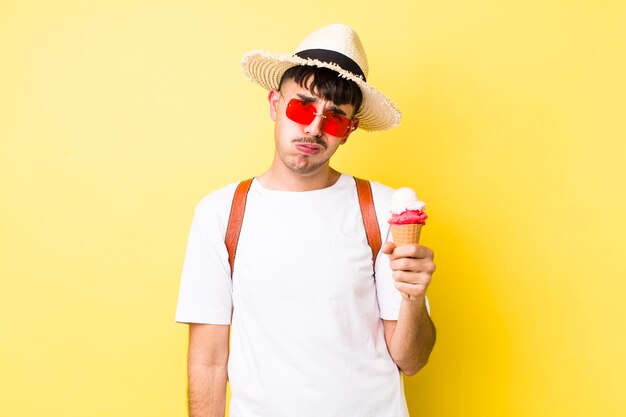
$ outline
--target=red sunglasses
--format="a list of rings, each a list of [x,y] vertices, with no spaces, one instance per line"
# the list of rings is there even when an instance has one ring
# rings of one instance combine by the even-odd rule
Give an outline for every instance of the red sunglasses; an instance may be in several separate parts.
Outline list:
[[[311,124],[316,117],[320,116],[324,119],[322,123],[322,131],[332,136],[344,138],[350,132],[356,129],[353,121],[345,116],[333,111],[327,111],[322,114],[317,112],[316,108],[312,102],[305,101],[294,98],[287,103],[286,114],[288,118],[297,123],[305,125]]]

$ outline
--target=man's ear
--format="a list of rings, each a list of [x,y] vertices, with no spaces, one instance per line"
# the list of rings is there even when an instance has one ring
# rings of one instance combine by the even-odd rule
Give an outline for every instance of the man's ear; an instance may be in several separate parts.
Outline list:
[[[273,89],[269,92],[268,96],[269,108],[270,112],[270,116],[273,121],[276,121],[278,110],[277,110],[280,97],[280,94],[278,90]]]

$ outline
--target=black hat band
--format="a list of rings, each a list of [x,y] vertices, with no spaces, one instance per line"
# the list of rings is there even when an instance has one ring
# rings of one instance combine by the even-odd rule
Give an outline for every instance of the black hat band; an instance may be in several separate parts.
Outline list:
[[[358,64],[348,56],[335,51],[323,49],[309,49],[301,51],[295,53],[295,56],[305,59],[316,59],[323,62],[336,64],[343,69],[350,72],[366,81],[365,75]]]

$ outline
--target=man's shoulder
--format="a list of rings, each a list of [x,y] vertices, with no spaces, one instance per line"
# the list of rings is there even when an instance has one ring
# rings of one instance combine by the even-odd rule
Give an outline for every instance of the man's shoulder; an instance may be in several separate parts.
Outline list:
[[[372,188],[373,193],[380,194],[378,195],[390,196],[395,190],[395,189],[389,186],[373,180],[369,180],[370,183]]]
[[[373,198],[374,198],[375,205],[379,208],[378,206],[382,206],[386,209],[390,204],[391,200],[391,196],[395,190],[395,189],[389,186],[373,180],[368,180],[371,186]]]
[[[213,216],[217,215],[223,218],[224,214],[228,215],[236,188],[240,181],[237,181],[226,185],[212,191],[207,194],[196,204],[195,209],[196,213],[202,216]]]
[[[387,224],[387,220],[389,216],[391,201],[391,197],[395,189],[382,183],[371,179],[367,179],[371,186],[372,194],[374,202],[374,205],[378,220],[380,229],[384,237],[386,234]]]

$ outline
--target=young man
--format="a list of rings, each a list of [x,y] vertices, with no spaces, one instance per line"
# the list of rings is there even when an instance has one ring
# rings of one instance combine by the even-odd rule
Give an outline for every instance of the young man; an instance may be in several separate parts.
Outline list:
[[[411,376],[426,364],[435,340],[435,329],[429,317],[425,292],[435,269],[432,250],[416,244],[396,247],[387,241],[373,261],[354,178],[330,168],[329,159],[357,127],[369,130],[388,129],[398,124],[400,115],[391,102],[366,83],[367,62],[357,34],[344,25],[330,25],[313,33],[302,42],[295,55],[273,55],[258,51],[247,54],[242,63],[245,75],[269,90],[269,113],[275,124],[275,156],[270,168],[251,182],[236,250],[236,262],[231,263],[225,242],[236,183],[207,195],[196,207],[182,277],[176,321],[189,323],[189,414],[193,417],[224,416],[227,378],[231,386],[230,416],[235,417],[408,417],[401,372]],[[383,237],[387,236],[391,188],[371,182],[376,217]]]

